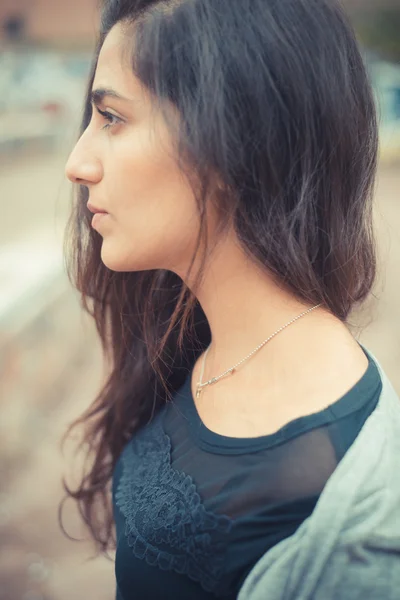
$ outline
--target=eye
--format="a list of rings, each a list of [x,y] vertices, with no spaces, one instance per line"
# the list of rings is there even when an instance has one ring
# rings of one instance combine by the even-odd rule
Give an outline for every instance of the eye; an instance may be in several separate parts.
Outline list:
[[[120,123],[122,123],[122,119],[121,119],[115,115],[107,111],[103,111],[97,107],[96,108],[97,112],[108,122],[100,129],[107,129]]]

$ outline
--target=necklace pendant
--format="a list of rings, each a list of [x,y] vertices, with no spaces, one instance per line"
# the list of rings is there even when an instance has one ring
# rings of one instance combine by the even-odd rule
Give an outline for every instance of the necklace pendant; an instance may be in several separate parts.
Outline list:
[[[196,394],[196,398],[197,400],[200,396],[202,391],[202,388],[199,386],[197,386]]]

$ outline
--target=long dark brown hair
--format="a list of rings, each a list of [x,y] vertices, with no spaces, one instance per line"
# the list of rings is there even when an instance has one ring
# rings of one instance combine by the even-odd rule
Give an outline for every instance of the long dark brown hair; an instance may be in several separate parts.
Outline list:
[[[323,303],[338,319],[347,320],[350,310],[366,298],[375,280],[376,261],[372,222],[372,202],[377,155],[377,123],[374,100],[366,68],[351,26],[337,0],[107,0],[102,8],[101,29],[89,83],[81,131],[85,130],[91,119],[90,93],[99,51],[108,32],[117,23],[124,24],[132,70],[161,108],[172,105],[179,112],[179,127],[173,131],[179,166],[196,174],[196,194],[200,219],[199,238],[191,267],[200,248],[206,247],[207,198],[212,174],[217,173],[225,191],[218,196],[222,229],[231,220],[244,251],[299,299],[311,304]],[[90,226],[86,187],[79,186],[66,235],[66,251],[71,279],[81,294],[83,306],[95,320],[109,369],[108,379],[90,408],[71,426],[82,425],[90,466],[75,491],[64,484],[68,496],[75,499],[99,551],[105,552],[115,546],[110,490],[113,467],[124,445],[138,428],[145,424],[182,384],[198,355],[211,343],[210,327],[194,294],[204,271],[204,255],[191,290],[175,273],[162,269],[137,272],[111,272],[100,259],[101,237]]]

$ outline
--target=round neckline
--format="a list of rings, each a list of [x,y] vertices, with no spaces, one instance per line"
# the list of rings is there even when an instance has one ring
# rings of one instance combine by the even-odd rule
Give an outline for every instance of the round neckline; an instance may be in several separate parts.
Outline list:
[[[274,433],[253,437],[233,437],[220,434],[209,429],[202,420],[196,406],[191,389],[192,369],[188,374],[179,394],[183,399],[181,407],[186,413],[191,434],[198,446],[210,452],[222,454],[227,453],[231,454],[249,452],[255,452],[278,445],[312,429],[328,424],[333,421],[349,415],[364,406],[369,399],[375,395],[381,384],[381,380],[377,366],[367,350],[360,344],[368,360],[368,366],[366,371],[354,386],[340,398],[324,409],[315,413],[299,417],[285,424]]]

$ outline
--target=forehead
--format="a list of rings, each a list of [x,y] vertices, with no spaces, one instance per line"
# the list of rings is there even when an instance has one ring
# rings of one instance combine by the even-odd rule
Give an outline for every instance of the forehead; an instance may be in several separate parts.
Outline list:
[[[110,31],[106,37],[99,53],[93,85],[93,89],[99,87],[112,88],[123,96],[132,97],[137,97],[138,93],[145,93],[145,91],[130,67],[127,50],[129,42],[121,25],[117,23]]]
[[[121,24],[118,23],[112,27],[112,28],[106,36],[100,51],[99,58],[99,62],[106,62],[112,60],[116,60],[121,62],[122,56],[122,51],[127,42],[127,38],[123,28]]]

